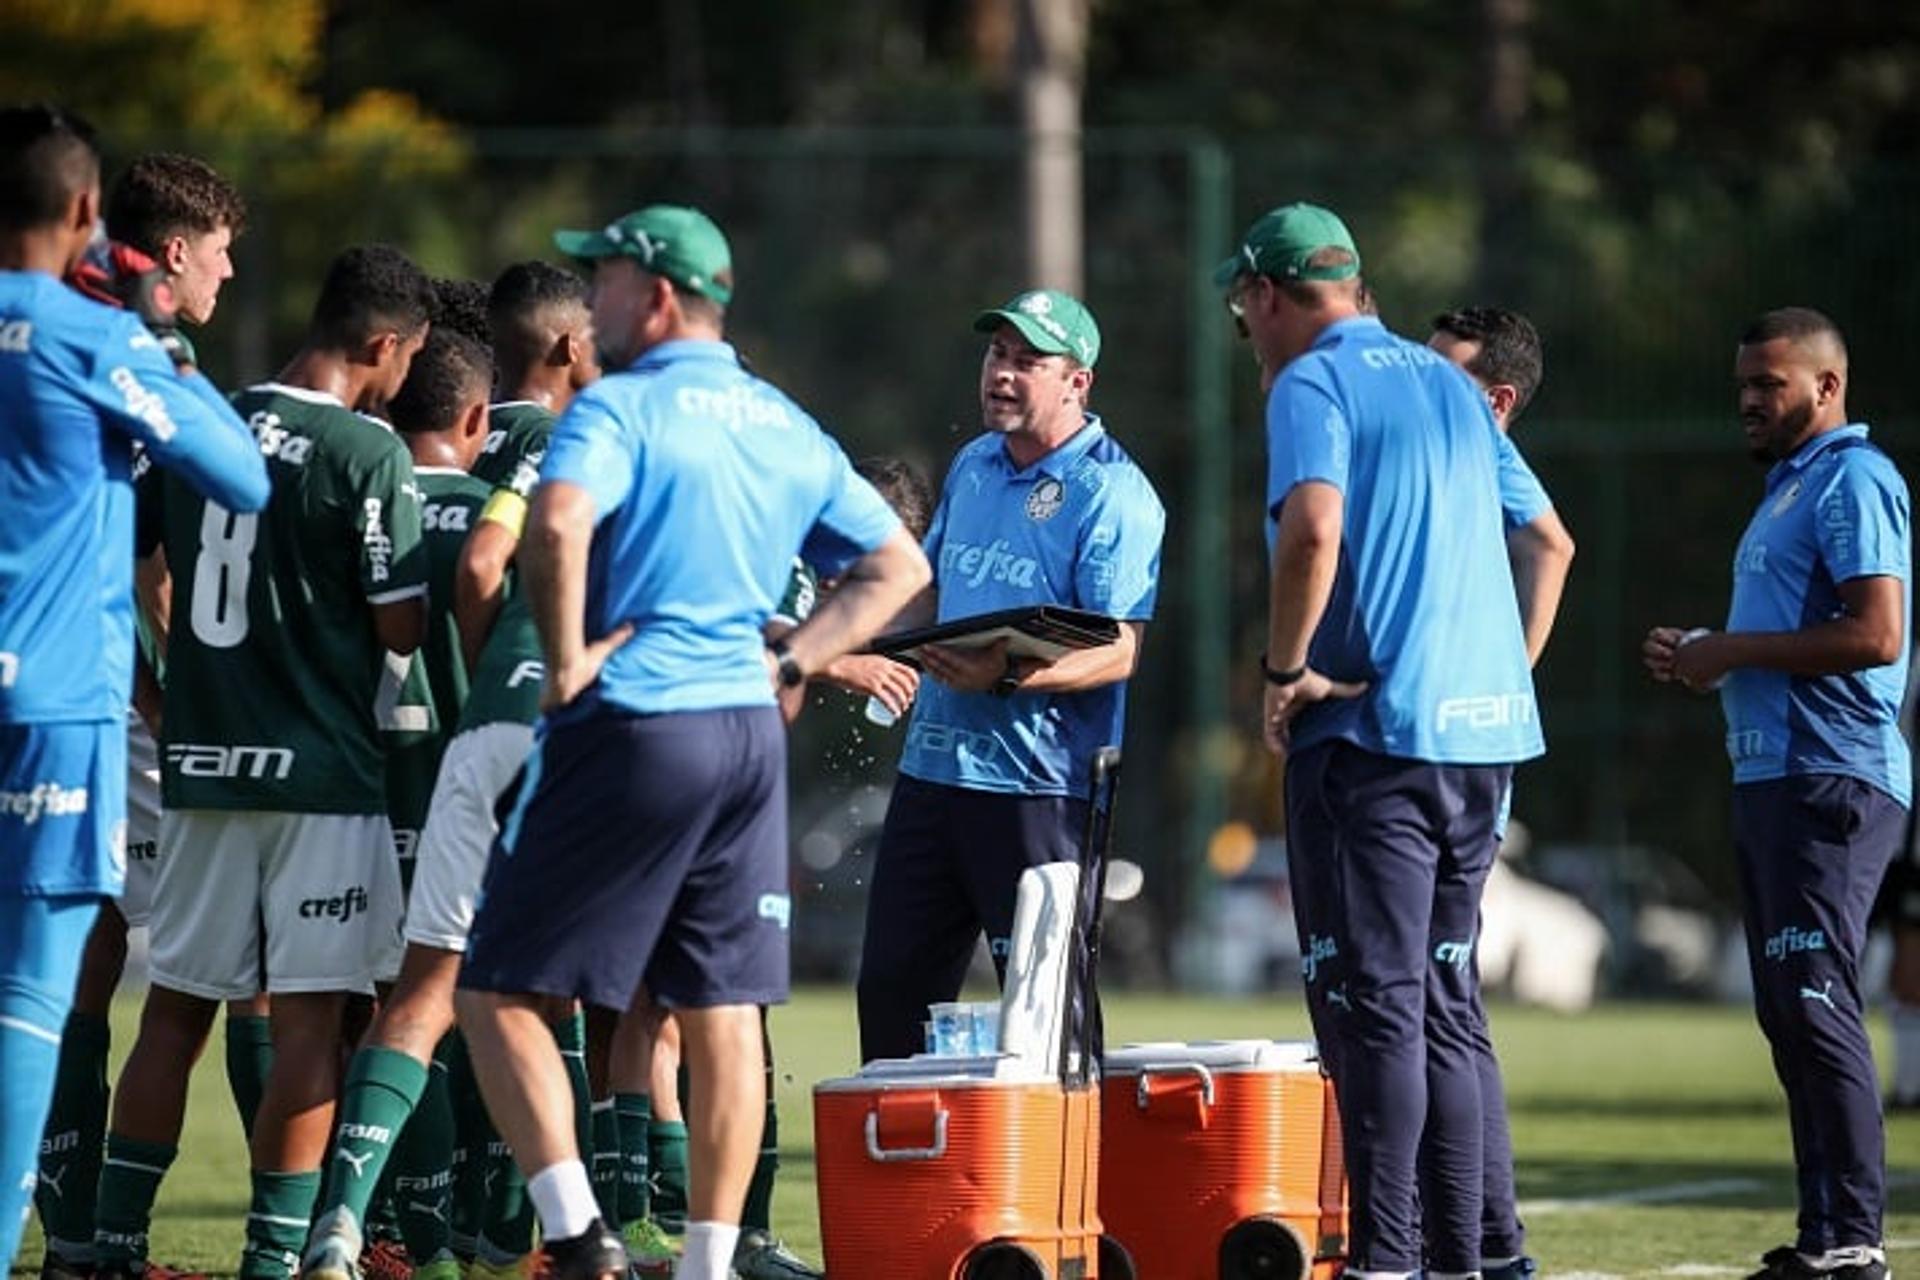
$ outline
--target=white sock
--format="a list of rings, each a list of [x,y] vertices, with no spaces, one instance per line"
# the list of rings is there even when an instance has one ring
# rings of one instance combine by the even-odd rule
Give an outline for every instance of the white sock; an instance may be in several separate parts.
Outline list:
[[[1893,1039],[1894,1076],[1892,1091],[1895,1098],[1904,1101],[1920,1099],[1920,1006],[1896,1001],[1890,1010]]]
[[[564,1240],[578,1236],[585,1232],[598,1216],[599,1210],[585,1165],[577,1159],[558,1162],[545,1168],[528,1180],[528,1192],[534,1203],[545,1239]]]
[[[1354,1280],[1412,1280],[1413,1272],[1358,1271],[1350,1268],[1343,1272],[1345,1276],[1350,1277]]]
[[[675,1280],[729,1280],[735,1251],[740,1231],[738,1224],[711,1222],[688,1222],[684,1235],[684,1253],[674,1273]]]

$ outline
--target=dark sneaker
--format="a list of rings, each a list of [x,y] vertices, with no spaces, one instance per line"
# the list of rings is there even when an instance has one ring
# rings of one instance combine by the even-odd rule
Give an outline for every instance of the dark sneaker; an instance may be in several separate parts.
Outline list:
[[[1748,1280],[1888,1280],[1888,1268],[1883,1250],[1862,1246],[1830,1251],[1816,1263],[1809,1262],[1794,1246],[1784,1245],[1762,1254],[1762,1269],[1751,1276]]]
[[[1535,1259],[1526,1255],[1521,1255],[1502,1265],[1494,1266],[1482,1266],[1482,1280],[1533,1280],[1538,1271],[1538,1265]]]
[[[82,1263],[70,1262],[50,1248],[45,1251],[39,1275],[41,1280],[92,1280],[94,1269],[91,1263]]]

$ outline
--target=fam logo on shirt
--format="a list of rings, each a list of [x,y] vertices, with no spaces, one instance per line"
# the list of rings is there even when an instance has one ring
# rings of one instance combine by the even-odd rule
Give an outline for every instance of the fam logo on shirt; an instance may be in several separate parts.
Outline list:
[[[1064,502],[1065,487],[1061,481],[1049,476],[1043,476],[1035,483],[1025,502],[1025,513],[1029,519],[1039,523],[1049,520],[1059,512]]]
[[[1775,501],[1770,510],[1770,517],[1777,519],[1786,513],[1795,503],[1803,490],[1803,479],[1795,478]]]

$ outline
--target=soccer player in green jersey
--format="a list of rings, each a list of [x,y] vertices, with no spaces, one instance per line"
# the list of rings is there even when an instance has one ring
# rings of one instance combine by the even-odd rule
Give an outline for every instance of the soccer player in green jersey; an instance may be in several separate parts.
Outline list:
[[[490,351],[459,331],[436,324],[412,366],[405,384],[387,407],[391,420],[410,450],[422,501],[422,528],[430,583],[427,639],[412,657],[406,688],[388,723],[387,781],[389,809],[404,885],[410,885],[413,858],[441,759],[467,694],[468,680],[451,609],[451,579],[462,546],[490,490],[466,472],[487,435],[487,404],[493,380]],[[454,1280],[459,1271],[451,1250],[450,1222],[454,1117],[445,1059],[437,1052],[420,1105],[396,1139],[392,1186],[402,1238],[420,1280]],[[335,1186],[379,1176],[337,1159],[329,1172]],[[398,977],[398,954],[392,971],[379,975],[388,981]]]
[[[295,1268],[319,1181],[339,1079],[338,1041],[347,997],[370,989],[381,948],[397,945],[400,898],[376,716],[387,652],[409,654],[422,643],[428,611],[419,496],[407,448],[385,424],[353,410],[392,398],[426,335],[430,296],[425,275],[399,251],[379,245],[345,251],[328,269],[305,343],[277,379],[235,397],[266,458],[274,492],[264,513],[237,517],[167,480],[154,510],[143,514],[142,550],[164,544],[180,604],[170,614],[163,766],[162,860],[152,908],[152,981],[138,1037],[116,1092],[97,1209],[97,1275],[124,1276],[141,1271],[154,1194],[177,1149],[189,1074],[219,1002],[269,992],[276,1055],[251,1135],[252,1199],[239,1275],[257,1280],[284,1280]]]
[[[55,1093],[44,1137],[35,1202],[48,1238],[42,1273],[51,1280],[66,1280],[92,1268],[95,1193],[106,1126],[110,1004],[124,968],[129,927],[145,927],[155,872],[160,801],[157,746],[145,723],[136,715],[129,717],[127,876],[123,896],[103,909],[90,935],[62,1044]],[[233,273],[228,248],[246,225],[245,203],[235,188],[207,164],[190,156],[156,153],[137,157],[114,183],[103,208],[108,238],[143,252],[164,271],[184,324],[199,326],[211,320],[222,285]],[[248,1124],[265,1071],[252,1069],[267,1044],[264,1018],[252,1023],[249,1004],[232,1008],[228,1025],[229,1074],[244,1121]],[[164,618],[164,565],[142,566],[137,576],[143,602]],[[136,610],[143,661],[153,661],[150,610]],[[191,360],[193,350],[182,337],[180,350]]]
[[[405,930],[407,946],[398,981],[352,1065],[342,1098],[336,1144],[345,1155],[329,1181],[302,1270],[308,1280],[349,1280],[357,1274],[370,1195],[397,1137],[420,1106],[430,1105],[431,1059],[454,1023],[452,993],[495,827],[494,805],[528,754],[542,683],[541,648],[523,597],[510,590],[508,571],[554,414],[596,376],[585,282],[556,267],[531,262],[508,268],[494,286],[490,311],[499,386],[507,402],[491,406],[486,449],[474,475],[510,456],[514,464],[489,497],[462,552],[453,588],[469,664],[468,695],[441,763],[420,844]],[[519,1265],[523,1243],[484,1237],[475,1271],[491,1274]],[[578,1052],[577,1029],[571,1020],[556,1031]]]

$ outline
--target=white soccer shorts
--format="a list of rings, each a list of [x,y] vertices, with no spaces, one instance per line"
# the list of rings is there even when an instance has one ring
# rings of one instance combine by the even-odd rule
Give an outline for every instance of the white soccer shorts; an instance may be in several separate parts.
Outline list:
[[[126,800],[126,874],[123,890],[116,905],[130,928],[144,927],[148,922],[154,885],[158,872],[158,842],[161,811],[159,754],[154,740],[137,713],[128,715],[128,776]]]
[[[384,962],[398,949],[402,899],[397,859],[387,816],[167,809],[160,820],[160,864],[149,921],[152,980],[158,985],[210,1000],[246,999],[262,991],[271,993],[370,992]]]
[[[463,954],[497,826],[494,807],[531,751],[534,730],[528,725],[504,722],[479,726],[453,737],[444,755],[416,853],[415,870],[404,930],[406,942]]]

